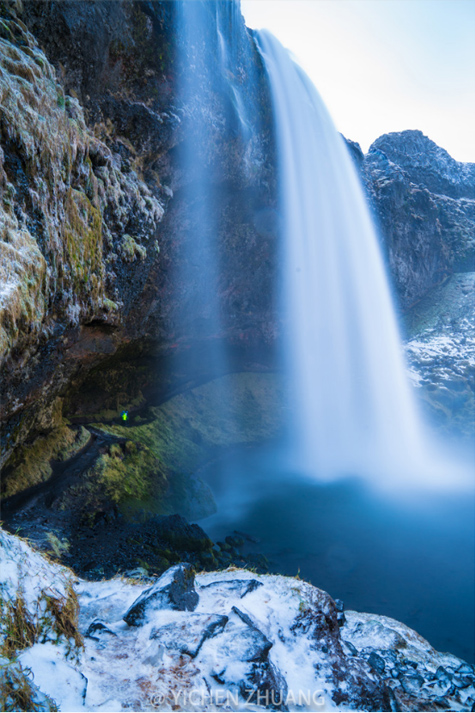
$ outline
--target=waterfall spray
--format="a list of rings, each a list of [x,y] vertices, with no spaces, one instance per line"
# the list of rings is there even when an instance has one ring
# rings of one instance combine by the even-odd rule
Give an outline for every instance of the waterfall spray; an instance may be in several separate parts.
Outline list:
[[[401,343],[387,279],[376,233],[357,173],[343,139],[336,129],[317,91],[308,77],[281,44],[266,30],[257,33],[258,44],[268,73],[273,101],[279,161],[280,201],[283,218],[283,269],[284,361],[290,384],[289,392],[294,415],[291,436],[296,464],[303,470],[326,480],[345,475],[363,475],[389,483],[392,476],[400,482],[406,477],[434,478],[433,459],[407,378]]]

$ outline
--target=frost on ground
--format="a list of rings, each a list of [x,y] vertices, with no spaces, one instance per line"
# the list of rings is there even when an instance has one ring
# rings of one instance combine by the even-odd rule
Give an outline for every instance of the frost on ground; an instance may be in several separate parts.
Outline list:
[[[326,593],[298,579],[271,575],[257,575],[244,569],[195,575],[189,565],[177,565],[155,580],[128,580],[119,578],[101,582],[76,580],[68,570],[46,560],[19,539],[0,530],[1,586],[2,605],[0,679],[11,698],[2,693],[3,710],[121,711],[162,710],[399,710],[471,710],[475,703],[474,668],[451,655],[438,653],[413,630],[387,617],[346,611]],[[26,634],[14,650],[8,644],[16,604],[21,597]],[[29,706],[20,706],[14,690],[30,686]],[[52,616],[49,596],[60,603]],[[78,609],[68,604],[77,596]],[[16,674],[21,683],[11,684]],[[68,617],[59,615],[66,609]]]
[[[475,432],[475,397],[474,388],[475,366],[475,272],[454,274],[413,307],[407,318],[410,337],[406,344],[406,356],[409,367],[409,376],[416,387],[428,412],[435,422],[450,432],[465,434],[472,439]]]

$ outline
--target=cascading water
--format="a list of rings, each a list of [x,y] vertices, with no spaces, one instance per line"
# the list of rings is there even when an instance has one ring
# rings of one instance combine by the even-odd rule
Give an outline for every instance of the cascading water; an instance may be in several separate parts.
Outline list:
[[[436,453],[421,423],[406,376],[401,344],[379,246],[358,177],[343,140],[334,127],[313,85],[283,47],[267,32],[254,33],[268,74],[271,88],[280,189],[277,209],[282,215],[281,283],[285,370],[289,383],[289,420],[292,424],[291,448],[277,447],[274,441],[257,449],[231,449],[199,471],[216,496],[218,511],[202,523],[213,540],[222,540],[233,530],[260,539],[259,549],[282,574],[300,575],[347,602],[352,609],[381,613],[406,622],[443,650],[457,650],[469,659],[474,653],[470,629],[473,618],[473,500],[466,496],[466,473]],[[217,72],[226,71],[218,91],[225,91],[234,112],[233,130],[251,144],[255,125],[251,92],[243,93],[233,61],[228,28],[216,47]],[[258,107],[261,113],[268,93],[263,90]],[[217,11],[231,10],[235,3],[220,4]],[[223,202],[214,203],[215,212],[222,211]],[[373,485],[391,486],[386,493]]]
[[[372,475],[388,481],[393,473],[400,481],[406,476],[427,474],[428,448],[406,375],[401,343],[387,280],[375,230],[357,173],[343,139],[336,129],[318,93],[309,78],[275,37],[266,31],[260,31],[257,40],[269,78],[274,107],[279,163],[281,209],[283,213],[283,310],[285,321],[285,360],[294,415],[292,439],[300,468],[325,480],[344,475]]]
[[[187,138],[177,147],[177,161],[181,174],[179,190],[186,207],[186,214],[180,225],[179,236],[179,251],[174,278],[175,300],[178,307],[174,315],[174,323],[177,340],[190,339],[205,346],[202,350],[205,359],[212,363],[214,372],[224,371],[222,363],[224,358],[217,335],[221,334],[221,317],[219,299],[219,256],[217,242],[216,182],[214,178],[214,168],[209,161],[209,146],[213,139],[212,130],[205,113],[199,103],[198,83],[212,81],[208,67],[209,62],[204,49],[209,43],[209,27],[198,3],[181,1],[174,6],[177,34],[180,44],[177,50],[178,103],[182,108],[181,121],[187,132]]]

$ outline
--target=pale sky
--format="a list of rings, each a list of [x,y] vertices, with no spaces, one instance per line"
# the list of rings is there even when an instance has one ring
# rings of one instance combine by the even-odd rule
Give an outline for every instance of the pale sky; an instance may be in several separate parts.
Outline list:
[[[249,27],[269,29],[293,53],[310,76],[328,107],[338,128],[346,137],[358,142],[365,152],[373,141],[383,133],[408,129],[419,129],[458,160],[475,162],[475,0],[241,0],[242,12]]]

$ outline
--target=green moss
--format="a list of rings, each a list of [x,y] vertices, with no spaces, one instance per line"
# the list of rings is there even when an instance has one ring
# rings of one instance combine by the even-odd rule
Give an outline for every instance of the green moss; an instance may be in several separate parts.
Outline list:
[[[119,251],[124,260],[128,262],[132,262],[138,257],[143,260],[146,256],[147,252],[145,247],[137,243],[133,237],[127,234],[123,238],[119,247]]]
[[[103,298],[102,305],[104,309],[108,312],[113,312],[118,311],[119,307],[117,303],[107,298]]]
[[[46,277],[46,263],[43,256],[34,241],[25,230],[17,230],[13,219],[6,215],[2,216],[0,211],[0,278],[5,286],[5,296],[0,305],[0,356],[10,350],[18,339],[21,333],[25,331],[30,331],[34,334],[39,331],[46,309],[45,295]]]
[[[8,128],[8,139],[15,147],[19,168],[7,176],[4,166],[0,163],[0,193],[7,198],[0,203],[0,281],[8,286],[0,310],[0,357],[10,351],[18,341],[35,341],[42,326],[49,300],[60,289],[71,297],[87,315],[94,311],[103,288],[102,245],[102,222],[95,178],[88,157],[88,134],[79,104],[74,108],[76,120],[72,125],[65,110],[65,97],[54,71],[28,31],[13,21],[3,18],[0,36],[0,125]],[[9,182],[22,186],[21,191],[10,191]],[[21,212],[30,218],[20,223],[17,217]],[[10,28],[11,42],[2,39]],[[52,267],[47,272],[44,254]],[[42,251],[36,241],[40,235]],[[28,203],[21,197],[28,193]]]
[[[212,451],[240,443],[253,443],[276,437],[282,427],[283,418],[282,403],[282,388],[275,374],[242,373],[227,375],[202,385],[175,397],[158,407],[151,409],[155,419],[148,423],[129,426],[118,424],[95,424],[96,427],[116,436],[125,438],[141,444],[153,452],[156,458],[168,468],[178,472],[193,473]]]
[[[67,262],[69,266],[76,292],[91,292],[93,298],[97,300],[102,290],[103,273],[102,254],[102,218],[99,209],[93,205],[84,192],[69,188],[67,194],[65,205],[67,221],[63,228],[64,242],[68,256]]]
[[[99,501],[104,497],[126,509],[131,508],[138,508],[142,505],[150,506],[154,501],[159,502],[169,484],[166,470],[151,450],[144,446],[130,441],[123,444],[112,444],[109,448],[109,452],[100,456],[88,474],[88,481],[90,488],[90,502]]]
[[[278,436],[282,423],[282,395],[279,381],[275,374],[255,374],[247,373],[230,375],[211,381],[174,398],[159,407],[150,409],[154,419],[145,423],[135,419],[132,423],[95,423],[93,427],[123,440],[124,444],[112,446],[108,455],[102,456],[96,467],[96,481],[112,500],[123,506],[123,511],[133,515],[141,509],[162,514],[179,512],[192,519],[212,514],[214,507],[211,491],[199,480],[190,477],[211,456],[234,444],[260,442]]]
[[[24,445],[15,455],[14,460],[9,464],[12,470],[2,479],[2,497],[8,497],[25,489],[48,479],[52,473],[51,460],[66,460],[84,447],[90,438],[90,434],[83,426],[76,432],[65,425],[54,428],[47,436],[38,437],[33,443]]]

